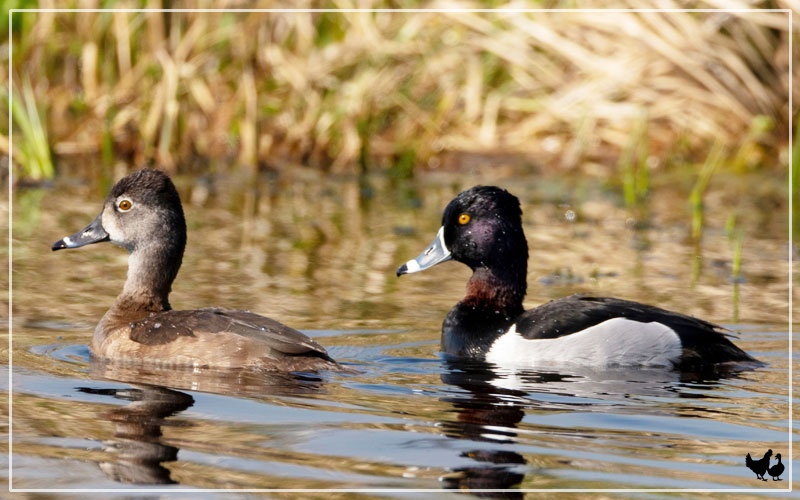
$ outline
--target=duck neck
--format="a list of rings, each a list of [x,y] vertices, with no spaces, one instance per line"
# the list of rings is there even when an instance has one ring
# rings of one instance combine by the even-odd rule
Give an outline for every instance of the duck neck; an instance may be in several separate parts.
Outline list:
[[[496,338],[503,334],[519,315],[524,312],[523,303],[526,287],[524,268],[520,275],[521,279],[513,277],[513,272],[504,277],[486,267],[480,267],[475,269],[467,285],[467,295],[448,314],[443,322],[441,343],[442,349],[447,355],[462,358],[480,359],[484,356]]]
[[[526,281],[527,265],[525,261],[520,265],[507,269],[504,273],[500,273],[487,267],[479,267],[475,269],[467,284],[467,292],[465,298],[461,301],[461,305],[476,309],[489,310],[494,313],[512,317],[520,314],[524,311],[523,302],[527,286]]]
[[[180,267],[184,247],[176,248],[171,248],[153,244],[148,246],[134,249],[129,257],[127,278],[123,289],[112,309],[129,314],[135,312],[147,317],[150,313],[165,311],[171,309],[168,299],[172,284]]]

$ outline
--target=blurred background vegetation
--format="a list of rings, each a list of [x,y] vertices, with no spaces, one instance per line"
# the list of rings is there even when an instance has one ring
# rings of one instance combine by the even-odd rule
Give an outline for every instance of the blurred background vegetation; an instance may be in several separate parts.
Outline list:
[[[621,11],[499,12],[123,12],[21,12],[13,14],[11,76],[2,71],[0,84],[13,104],[14,141],[13,180],[40,181],[71,165],[153,164],[173,172],[281,170],[299,164],[342,175],[384,171],[403,179],[420,170],[469,168],[475,159],[490,159],[480,168],[515,163],[595,175],[620,175],[628,204],[647,190],[649,171],[688,161],[713,172],[717,163],[734,172],[765,170],[785,176],[790,154],[790,113],[797,125],[797,107],[789,109],[789,91],[799,103],[800,94],[789,86],[790,59],[797,60],[799,1],[681,1],[594,1],[593,8],[725,8],[794,9],[795,25],[790,27],[788,12],[625,12]],[[1,23],[3,67],[9,67],[9,8],[179,8],[185,5],[166,1],[53,1],[5,0]],[[572,1],[506,2],[419,2],[402,2],[403,8],[570,8]],[[269,2],[255,4],[261,8],[394,8],[395,1]],[[254,7],[249,1],[199,1],[191,7],[229,9]],[[9,151],[8,116],[3,116],[0,150]],[[789,54],[789,37],[794,37],[795,54]]]

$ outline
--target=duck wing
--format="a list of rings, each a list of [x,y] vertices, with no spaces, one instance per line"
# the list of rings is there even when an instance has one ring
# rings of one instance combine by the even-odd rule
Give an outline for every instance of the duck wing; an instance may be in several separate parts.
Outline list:
[[[677,330],[701,331],[721,336],[722,327],[706,321],[641,303],[616,298],[573,295],[565,298],[554,300],[525,312],[517,320],[517,330],[526,338],[535,339],[556,338],[578,332],[611,319],[620,317],[645,323],[658,322],[665,324]]]
[[[298,331],[269,318],[247,311],[216,308],[204,308],[195,310],[167,311],[154,314],[142,320],[131,324],[130,340],[147,345],[156,345],[167,344],[183,336],[195,337],[199,335],[218,334],[234,334],[267,346],[273,350],[288,356],[307,355],[314,355],[328,359],[328,354],[322,346],[307,336]]]
[[[561,299],[557,299],[525,312],[517,320],[517,331],[526,339],[552,339],[575,333],[615,318],[623,318],[644,323],[658,322],[672,329],[680,338],[686,360],[690,359],[709,364],[736,361],[758,362],[734,345],[728,338],[731,332],[716,324],[687,315],[632,301],[617,298],[574,295]]]

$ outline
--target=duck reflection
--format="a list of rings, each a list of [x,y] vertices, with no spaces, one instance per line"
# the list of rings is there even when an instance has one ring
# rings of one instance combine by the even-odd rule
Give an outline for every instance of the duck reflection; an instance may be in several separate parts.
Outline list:
[[[195,398],[181,390],[187,390],[247,397],[320,393],[323,380],[314,374],[267,373],[248,370],[161,369],[155,366],[127,365],[120,363],[92,359],[91,372],[96,377],[131,384],[131,388],[117,389],[89,387],[78,387],[79,392],[111,397],[131,402],[128,405],[101,412],[97,415],[114,424],[114,439],[107,442],[104,449],[112,454],[114,460],[101,463],[100,467],[109,478],[120,483],[147,485],[177,484],[164,464],[177,461],[179,448],[163,441],[162,426],[185,426],[190,424],[171,418],[193,405]]]
[[[98,389],[86,387],[78,388],[80,392],[109,396],[131,402],[126,406],[103,412],[99,415],[115,425],[114,439],[106,443],[105,450],[115,457],[114,461],[102,462],[99,466],[109,478],[118,482],[132,484],[173,484],[177,483],[170,477],[170,471],[162,464],[176,461],[179,448],[161,442],[163,425],[176,425],[166,419],[192,406],[195,400],[188,394],[162,387],[140,386],[135,388],[125,389]]]
[[[449,437],[501,445],[515,442],[517,435],[515,429],[524,416],[524,391],[492,387],[491,382],[496,376],[488,364],[480,362],[469,362],[455,363],[447,362],[441,378],[444,383],[458,387],[466,392],[440,398],[452,405],[454,417],[440,423],[443,433]],[[526,462],[524,456],[514,450],[478,448],[461,453],[461,456],[476,461],[475,465],[454,468],[440,478],[443,488],[450,489],[467,490],[478,496],[501,498],[522,498],[522,492],[512,490],[523,481]]]
[[[297,372],[291,373],[243,369],[179,368],[154,365],[129,364],[92,358],[91,363],[91,372],[93,377],[132,384],[143,384],[166,387],[177,390],[193,391],[242,397],[281,396],[292,396],[319,393],[323,387],[324,379],[316,373]]]
[[[526,473],[530,468],[525,457],[514,450],[518,441],[518,427],[527,411],[584,411],[588,407],[599,404],[606,410],[623,411],[639,398],[691,398],[695,396],[682,390],[688,382],[700,382],[698,375],[666,370],[653,370],[624,368],[599,370],[572,367],[549,371],[501,369],[492,364],[476,361],[458,361],[446,360],[441,378],[444,383],[454,388],[452,395],[441,398],[452,406],[453,417],[439,424],[445,436],[485,443],[497,443],[497,449],[483,447],[463,453],[462,456],[473,460],[476,464],[466,467],[456,468],[441,478],[444,488],[467,489],[475,494],[510,498],[521,497],[521,492],[513,490],[522,483]],[[650,412],[680,412],[683,405],[671,405],[667,408],[649,405],[642,408]],[[713,388],[713,380],[705,378],[705,388]]]

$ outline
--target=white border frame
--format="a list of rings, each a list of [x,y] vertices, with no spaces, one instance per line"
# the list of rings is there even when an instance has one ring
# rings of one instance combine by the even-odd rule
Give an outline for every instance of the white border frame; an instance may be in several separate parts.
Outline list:
[[[789,160],[788,164],[789,216],[789,287],[788,291],[789,311],[789,342],[788,346],[789,372],[788,477],[787,489],[733,488],[711,489],[649,488],[582,489],[578,488],[532,489],[469,489],[467,493],[514,492],[525,493],[758,493],[765,494],[793,492],[793,373],[792,358],[793,336],[793,254],[791,250],[793,234],[792,218],[793,202],[792,196],[793,158],[793,121],[792,76],[793,72],[792,41],[793,11],[789,9],[607,9],[527,9],[523,8],[499,9],[362,9],[355,8],[339,9],[108,9],[88,9],[9,9],[8,41],[9,45],[8,90],[10,97],[13,86],[13,18],[15,13],[64,12],[124,12],[137,13],[160,12],[278,12],[282,13],[303,12],[394,12],[419,13],[464,12],[493,13],[553,12],[570,13],[578,11],[599,13],[606,12],[728,12],[737,13],[760,12],[779,12],[788,13],[789,53],[789,100],[788,118]],[[457,492],[461,490],[431,489],[359,488],[349,489],[206,489],[184,488],[156,488],[144,486],[137,488],[102,488],[98,489],[76,488],[13,488],[13,315],[12,311],[13,295],[13,279],[12,270],[13,256],[12,237],[13,189],[13,104],[9,97],[8,118],[9,155],[8,194],[8,266],[9,294],[8,317],[8,347],[9,359],[8,382],[9,433],[8,438],[8,489],[10,493],[134,493],[138,494],[161,493],[344,493],[438,493]]]

